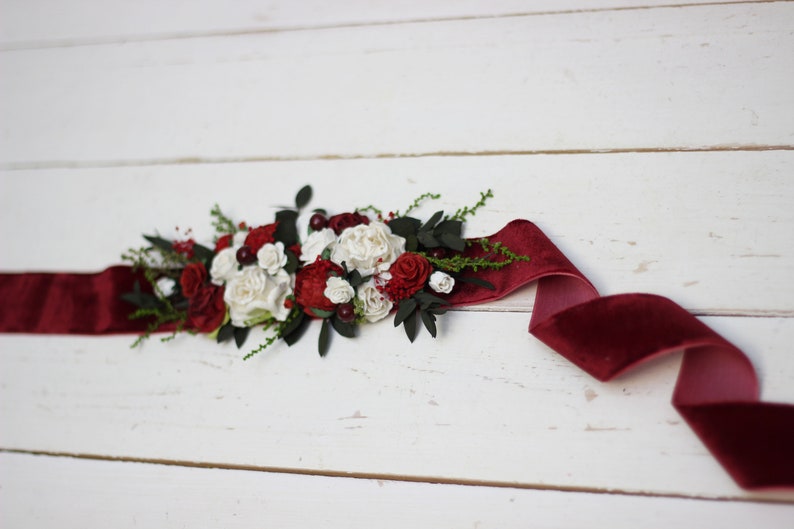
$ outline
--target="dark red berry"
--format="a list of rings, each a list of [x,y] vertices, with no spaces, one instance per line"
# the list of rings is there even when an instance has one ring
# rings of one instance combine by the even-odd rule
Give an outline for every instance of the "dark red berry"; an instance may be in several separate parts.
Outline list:
[[[444,248],[440,247],[434,247],[436,248],[431,248],[428,252],[429,257],[440,259],[445,257],[446,255],[446,251]]]
[[[328,223],[328,219],[324,215],[320,213],[316,213],[310,218],[309,225],[310,229],[317,231],[321,230],[326,227]]]
[[[252,251],[250,246],[244,245],[239,248],[236,253],[236,258],[239,263],[243,265],[247,265],[256,262],[257,258],[255,254]]]
[[[337,316],[339,320],[345,323],[350,323],[354,321],[356,316],[355,315],[354,305],[351,303],[342,303],[337,306],[336,311]]]

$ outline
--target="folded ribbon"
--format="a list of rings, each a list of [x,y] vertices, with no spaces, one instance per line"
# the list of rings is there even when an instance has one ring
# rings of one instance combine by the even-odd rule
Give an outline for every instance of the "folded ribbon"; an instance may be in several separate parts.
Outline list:
[[[496,286],[492,291],[464,282],[448,299],[454,306],[470,305],[495,300],[534,280],[539,284],[529,330],[537,338],[600,381],[606,381],[656,355],[684,350],[684,356],[671,403],[738,484],[748,489],[794,487],[794,405],[759,402],[757,376],[748,358],[737,348],[668,298],[641,293],[601,297],[589,281],[532,222],[517,219],[489,238],[493,242],[502,242],[514,252],[531,256],[530,262],[515,262],[501,271],[483,270],[476,275]],[[18,302],[0,305],[0,332],[67,334],[135,333],[143,331],[145,324],[127,319],[131,307],[120,300],[121,293],[131,291],[136,277],[128,267],[113,267],[97,274],[40,273],[22,274],[0,274],[0,297]],[[469,252],[474,256],[483,251],[474,244]]]

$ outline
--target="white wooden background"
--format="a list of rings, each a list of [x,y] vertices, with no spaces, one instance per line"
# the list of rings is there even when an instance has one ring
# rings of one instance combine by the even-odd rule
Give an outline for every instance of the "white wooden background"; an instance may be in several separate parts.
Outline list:
[[[198,238],[211,238],[208,210],[216,201],[235,217],[262,224],[306,182],[315,186],[314,206],[340,211],[372,203],[396,210],[427,190],[444,194],[437,206],[449,210],[475,201],[479,191],[492,187],[496,196],[469,224],[469,235],[488,234],[517,216],[535,220],[605,294],[643,290],[670,296],[746,351],[759,371],[764,399],[794,402],[794,173],[794,3],[788,2],[557,1],[244,1],[0,0],[0,270],[96,270],[117,262],[121,251],[140,243],[139,234],[191,226]],[[794,491],[746,492],[735,485],[668,404],[681,357],[672,354],[606,385],[594,381],[526,333],[534,292],[530,286],[505,300],[444,316],[436,341],[423,334],[412,347],[388,321],[365,328],[357,340],[336,339],[327,359],[315,353],[316,326],[297,347],[280,346],[244,364],[239,351],[195,336],[130,350],[131,337],[0,336],[0,525],[5,528],[50,527],[793,527]]]

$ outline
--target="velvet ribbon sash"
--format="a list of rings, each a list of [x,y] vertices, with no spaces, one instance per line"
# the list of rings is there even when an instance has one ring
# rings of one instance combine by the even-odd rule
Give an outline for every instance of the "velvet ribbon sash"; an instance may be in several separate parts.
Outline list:
[[[530,262],[516,262],[499,271],[479,271],[477,276],[494,284],[494,291],[463,282],[447,299],[455,306],[471,305],[499,299],[527,283],[539,281],[529,330],[533,335],[598,380],[606,381],[657,355],[684,350],[683,359],[672,400],[673,405],[735,481],[746,489],[794,487],[794,405],[759,402],[758,380],[751,362],[740,350],[668,298],[645,294],[628,294],[600,297],[595,288],[537,227],[529,221],[515,220],[488,239],[501,242],[518,254],[530,255]],[[17,302],[0,304],[0,332],[67,334],[141,333],[144,323],[127,319],[131,306],[119,300],[122,293],[131,291],[135,276],[128,267],[112,267],[97,274],[44,273],[0,274],[0,297]],[[472,245],[472,256],[482,252],[478,245]]]

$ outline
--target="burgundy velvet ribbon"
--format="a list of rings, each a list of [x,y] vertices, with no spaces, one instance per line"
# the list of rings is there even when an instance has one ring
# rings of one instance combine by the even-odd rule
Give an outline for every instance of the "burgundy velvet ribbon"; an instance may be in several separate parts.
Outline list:
[[[652,357],[674,351],[685,351],[672,403],[720,463],[740,486],[750,489],[794,487],[794,405],[759,402],[757,376],[748,358],[737,348],[668,298],[642,293],[600,297],[595,288],[532,222],[517,219],[488,239],[503,243],[516,253],[531,256],[530,262],[516,262],[499,271],[479,271],[477,276],[494,284],[494,291],[463,282],[447,299],[456,306],[477,304],[498,299],[533,280],[539,283],[529,330],[537,338],[600,381],[606,381]],[[128,267],[113,267],[97,274],[74,274],[62,273],[0,274],[0,297],[8,302],[0,304],[0,332],[67,334],[141,333],[145,324],[127,319],[131,306],[119,300],[122,293],[131,291],[136,277]],[[472,255],[483,252],[475,244]]]

